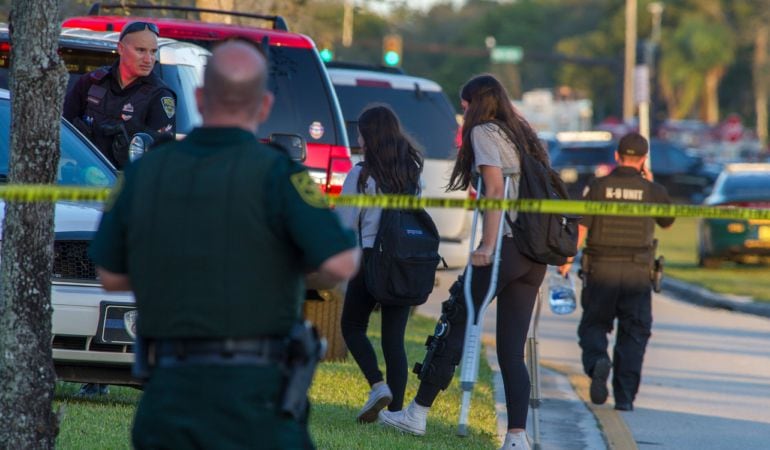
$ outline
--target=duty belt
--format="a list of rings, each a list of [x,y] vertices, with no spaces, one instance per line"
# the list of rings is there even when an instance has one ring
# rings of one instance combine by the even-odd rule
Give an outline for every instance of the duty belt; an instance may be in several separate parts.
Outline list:
[[[151,366],[163,368],[202,365],[229,366],[263,366],[275,364],[283,360],[286,355],[286,340],[279,338],[260,338],[258,339],[233,339],[211,340],[188,339],[170,340],[158,340],[151,343],[148,352],[148,358]]]
[[[604,255],[590,254],[589,256],[592,261],[599,262],[622,262],[645,263],[649,263],[651,258],[649,252],[644,254],[628,255]]]

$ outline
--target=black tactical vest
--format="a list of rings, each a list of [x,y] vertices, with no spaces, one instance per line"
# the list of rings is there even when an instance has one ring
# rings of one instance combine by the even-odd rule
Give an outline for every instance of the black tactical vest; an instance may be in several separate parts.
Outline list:
[[[654,218],[642,217],[602,216],[595,216],[592,221],[587,243],[592,253],[609,255],[618,254],[630,254],[639,253],[652,248],[653,243],[655,222]],[[641,176],[630,176],[626,174],[618,174],[617,170],[611,174],[597,180],[592,185],[588,200],[607,202],[647,203],[652,202],[652,184]]]
[[[160,90],[167,86],[154,74],[145,77],[140,86],[124,90],[124,95],[116,95],[110,88],[114,76],[107,66],[89,74],[92,82],[87,94],[87,104],[85,114],[91,125],[93,142],[111,162],[119,168],[124,166],[128,160],[128,145],[116,145],[116,139],[130,139],[136,132],[152,132],[158,130],[148,130],[145,125],[149,102],[155,98]],[[119,126],[122,122],[125,130],[125,135]]]

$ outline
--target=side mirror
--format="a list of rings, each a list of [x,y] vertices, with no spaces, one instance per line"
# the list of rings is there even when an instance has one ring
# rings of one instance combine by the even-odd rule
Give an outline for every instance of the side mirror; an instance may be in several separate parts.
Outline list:
[[[304,162],[307,155],[307,145],[305,140],[301,136],[294,134],[273,133],[269,136],[268,141],[271,145],[277,146],[286,152],[292,160],[299,162]]]
[[[128,155],[130,161],[134,161],[138,159],[146,152],[147,152],[154,142],[154,139],[149,134],[145,133],[137,133],[133,135],[129,144]]]

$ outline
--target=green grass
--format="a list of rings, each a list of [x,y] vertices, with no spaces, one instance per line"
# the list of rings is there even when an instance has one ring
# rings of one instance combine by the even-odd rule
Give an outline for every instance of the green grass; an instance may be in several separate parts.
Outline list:
[[[441,394],[430,412],[426,437],[416,437],[403,434],[376,424],[357,424],[355,415],[366,400],[369,388],[351,356],[346,361],[320,364],[310,395],[313,406],[311,417],[311,432],[319,449],[428,449],[451,448],[484,449],[494,448],[497,444],[491,369],[482,358],[479,380],[474,390],[470,416],[470,436],[463,438],[455,437],[458,415],[460,393],[456,376],[449,389]],[[73,397],[80,385],[72,383],[58,383],[54,408],[63,408],[61,427],[56,447],[63,450],[98,449],[130,449],[130,429],[136,405],[142,392],[131,388],[111,386],[110,394],[103,398],[84,400]],[[434,320],[416,315],[410,319],[406,337],[409,365],[423,358],[425,337],[433,332]],[[379,314],[372,315],[370,333],[375,349],[380,349]],[[416,391],[418,380],[410,373],[405,403],[412,399]],[[378,358],[383,368],[381,352]]]
[[[429,415],[428,430],[424,437],[414,437],[374,424],[361,425],[355,422],[355,415],[367,399],[369,387],[352,358],[345,362],[324,364],[315,380],[311,395],[315,406],[311,426],[311,430],[319,449],[435,449],[451,448],[482,449],[494,448],[497,442],[491,370],[484,360],[481,364],[479,382],[475,386],[469,420],[471,431],[467,438],[456,437],[456,426],[459,415],[460,393],[458,382],[459,372],[450,388],[439,396]],[[432,334],[435,320],[415,315],[410,320],[406,338],[407,354],[410,365],[424,357],[424,343],[427,335]],[[374,315],[371,320],[370,334],[375,348],[379,349],[379,315]],[[418,382],[416,376],[410,374],[405,399],[405,405],[414,397]],[[383,359],[380,353],[381,368]]]
[[[678,218],[672,228],[665,230],[656,230],[656,236],[660,240],[659,253],[664,255],[666,259],[665,274],[670,277],[697,284],[716,292],[752,297],[756,300],[770,302],[770,267],[761,265],[750,265],[725,262],[719,269],[705,269],[697,266],[697,247],[698,241],[697,232],[698,218]]]

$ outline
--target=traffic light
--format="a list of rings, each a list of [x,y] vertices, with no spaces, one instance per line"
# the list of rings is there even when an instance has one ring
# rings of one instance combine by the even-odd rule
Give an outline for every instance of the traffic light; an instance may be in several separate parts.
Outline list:
[[[401,65],[402,61],[402,53],[403,43],[401,35],[390,34],[383,37],[383,63],[387,66],[396,67]]]
[[[333,60],[334,56],[333,46],[327,43],[324,43],[319,50],[319,55],[323,62],[329,62]]]

